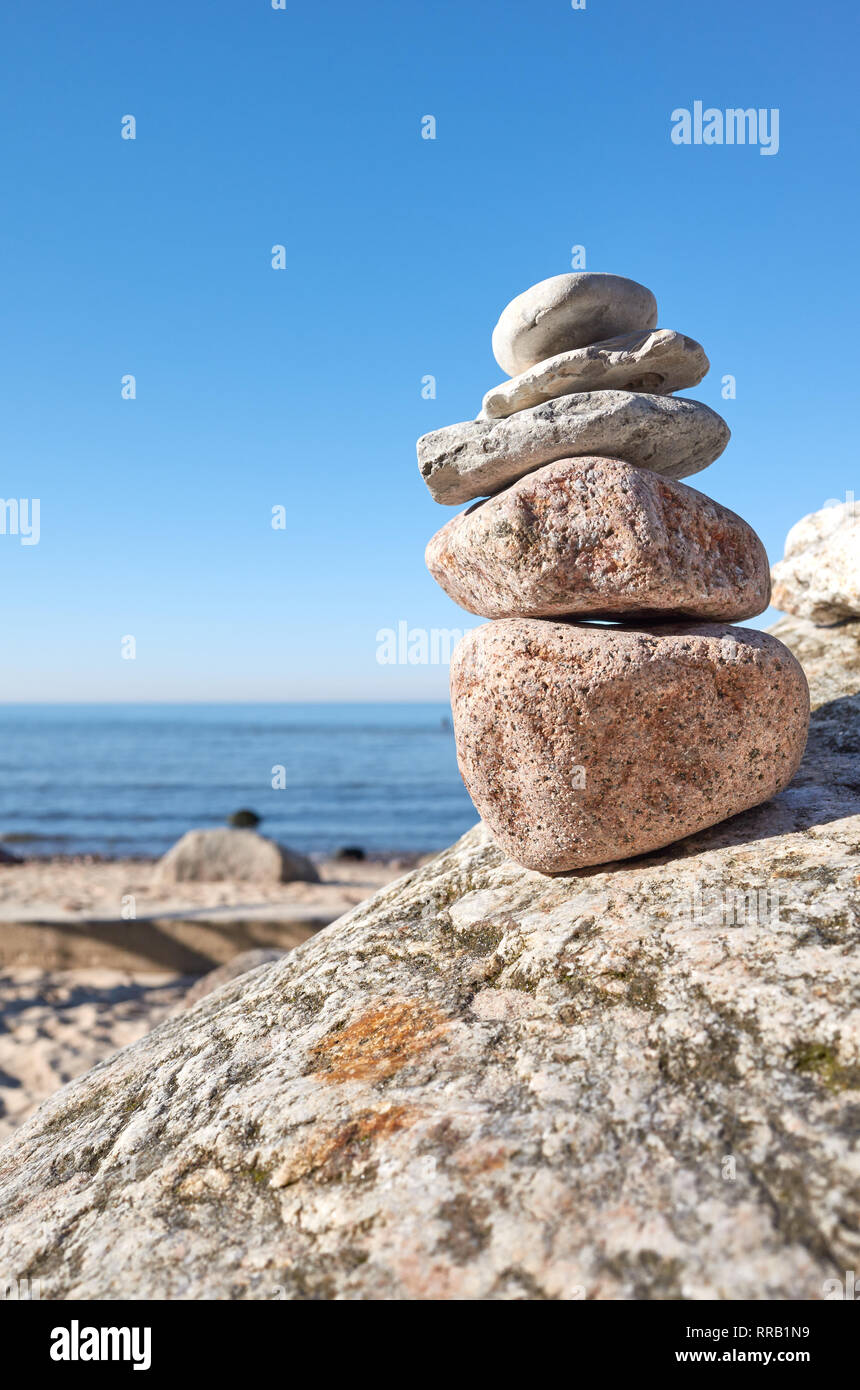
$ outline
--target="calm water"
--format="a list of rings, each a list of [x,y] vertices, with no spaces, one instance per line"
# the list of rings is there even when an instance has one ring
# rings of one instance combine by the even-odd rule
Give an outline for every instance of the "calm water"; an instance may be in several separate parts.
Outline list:
[[[351,843],[372,852],[433,850],[448,844],[478,819],[458,775],[448,707],[442,704],[280,705],[0,706],[0,838],[24,856],[91,853],[114,857],[160,855],[189,828],[220,825],[232,811],[246,806],[264,818],[260,831],[304,852],[324,853]],[[286,788],[272,789],[272,767],[284,766]]]

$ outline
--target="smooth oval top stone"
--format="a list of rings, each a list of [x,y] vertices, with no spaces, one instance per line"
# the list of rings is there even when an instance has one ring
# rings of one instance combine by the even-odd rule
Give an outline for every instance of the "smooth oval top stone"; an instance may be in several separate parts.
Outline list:
[[[432,575],[453,600],[469,611],[490,618],[560,616],[646,620],[670,616],[735,621],[755,616],[769,606],[770,580],[767,552],[753,529],[734,513],[691,487],[617,460],[589,457],[553,462],[519,480],[508,489],[451,519],[428,543],[425,560]]]
[[[667,328],[622,335],[553,356],[489,391],[484,397],[479,419],[505,418],[515,412],[564,395],[593,390],[620,389],[657,394],[665,394],[695,386],[705,377],[710,365],[703,348],[693,339]]]
[[[764,632],[715,624],[671,625],[631,630],[530,619],[502,619],[467,632],[455,650],[451,667],[452,706],[459,767],[471,798],[501,847],[521,865],[546,873],[564,872],[651,852],[769,799],[790,782],[806,745],[810,696],[801,666],[785,646]]]
[[[496,361],[512,377],[554,355],[633,331],[652,329],[657,325],[657,302],[652,292],[635,281],[615,275],[595,272],[572,272],[551,277],[534,285],[513,299],[503,311],[492,335],[492,348]]]
[[[786,539],[784,558],[773,567],[774,606],[785,612],[808,619],[819,625],[833,624],[860,615],[860,506],[853,502],[826,507],[803,518],[790,529]]]
[[[617,459],[679,479],[699,472],[719,457],[731,436],[727,424],[717,413],[701,402],[668,396],[622,391],[597,391],[569,395],[518,412],[502,420],[475,420],[451,425],[422,436],[417,443],[419,468],[434,499],[443,504],[457,504],[494,493],[545,464],[563,458],[594,455]]]

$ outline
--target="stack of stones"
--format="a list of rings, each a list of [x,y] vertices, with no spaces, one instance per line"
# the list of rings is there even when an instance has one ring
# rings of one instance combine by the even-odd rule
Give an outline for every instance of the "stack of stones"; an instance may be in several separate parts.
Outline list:
[[[678,480],[703,470],[721,454],[730,436],[726,422],[706,405],[671,394],[699,383],[710,366],[701,345],[678,332],[658,328],[654,294],[628,278],[588,272],[553,276],[516,297],[504,310],[493,334],[493,355],[511,379],[486,394],[479,418],[429,433],[417,441],[420,470],[435,500],[447,505],[485,498],[448,522],[427,545],[427,566],[445,591],[467,611],[494,620],[465,634],[452,659],[451,694],[459,767],[474,804],[504,850],[522,865],[552,874],[647,853],[765,801],[787,785],[798,767],[806,741],[810,702],[802,668],[772,635],[727,625],[761,613],[770,601],[769,567],[762,543],[744,519]]]

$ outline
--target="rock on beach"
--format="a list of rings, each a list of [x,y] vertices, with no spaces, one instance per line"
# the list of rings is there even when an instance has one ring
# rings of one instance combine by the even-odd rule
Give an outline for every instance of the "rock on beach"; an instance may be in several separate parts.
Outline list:
[[[251,830],[242,829],[214,828],[188,831],[159,861],[158,876],[163,883],[200,881],[211,882],[227,880],[266,883],[288,882],[296,880],[319,882],[319,874],[310,860]]]

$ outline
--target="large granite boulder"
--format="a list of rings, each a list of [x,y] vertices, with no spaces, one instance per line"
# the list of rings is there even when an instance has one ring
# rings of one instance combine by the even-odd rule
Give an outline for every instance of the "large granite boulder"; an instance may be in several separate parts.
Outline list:
[[[801,519],[790,530],[786,538],[784,558],[773,567],[773,605],[787,613],[825,626],[860,616],[860,509],[852,502],[826,507]]]
[[[174,1012],[182,1012],[194,1006],[203,998],[225,984],[259,967],[280,959],[287,953],[283,949],[271,947],[258,947],[241,952],[222,964],[196,979],[184,995],[177,1006]]]
[[[237,979],[59,1092],[0,1149],[0,1270],[42,1280],[43,1298],[815,1299],[856,1265],[859,1179],[856,1134],[860,1084],[857,869],[860,845],[859,712],[856,623],[841,635],[822,685],[810,673],[815,712],[806,756],[792,785],[771,802],[646,859],[554,879],[516,867],[480,828],[275,964]]]
[[[803,667],[814,700],[820,705],[840,698],[847,693],[860,691],[860,620],[849,621],[834,627],[823,627],[808,620],[787,616],[777,621],[768,630],[792,651]]]

